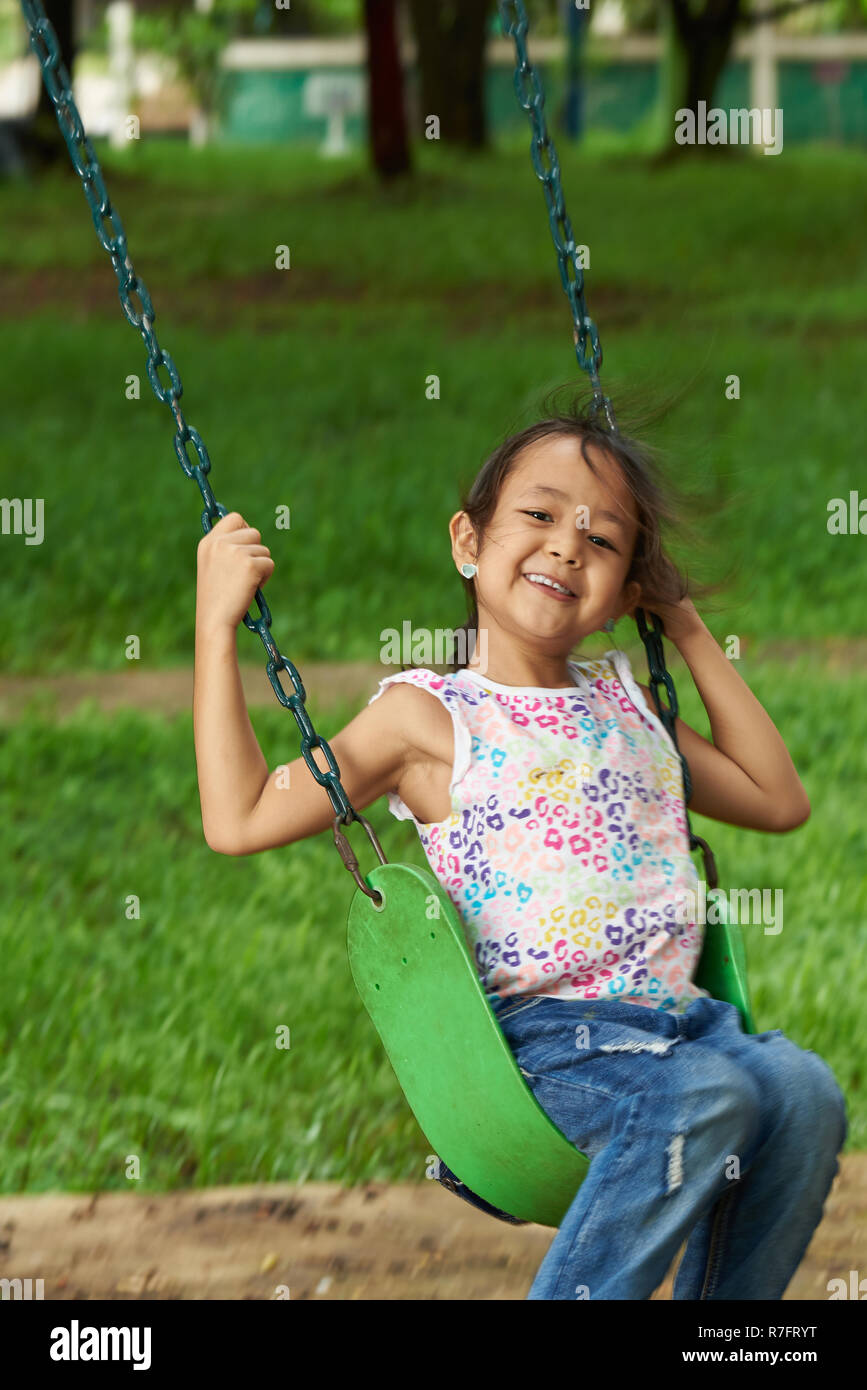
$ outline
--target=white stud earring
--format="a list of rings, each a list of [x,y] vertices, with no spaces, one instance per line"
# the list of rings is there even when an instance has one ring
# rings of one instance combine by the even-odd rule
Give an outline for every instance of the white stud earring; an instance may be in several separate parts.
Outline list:
[[[473,578],[478,572],[477,564],[466,562],[461,565],[460,569],[463,576],[468,579]]]

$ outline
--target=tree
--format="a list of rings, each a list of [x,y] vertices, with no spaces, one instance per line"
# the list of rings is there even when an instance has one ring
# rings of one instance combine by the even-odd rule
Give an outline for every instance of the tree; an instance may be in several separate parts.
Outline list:
[[[702,0],[698,5],[692,0],[662,0],[670,6],[672,50],[668,56],[671,67],[671,114],[680,109],[697,112],[699,100],[711,108],[719,81],[729,57],[737,26],[754,26],[769,19],[778,19],[811,5],[822,4],[825,0],[783,0],[783,4],[766,0],[757,11],[745,11],[744,0]],[[669,149],[667,154],[703,151],[725,150],[726,146],[678,146],[674,139],[674,119],[667,123]]]
[[[486,36],[496,0],[409,0],[409,9],[417,46],[422,121],[432,114],[439,117],[440,139],[469,148],[484,148],[488,138],[485,99],[484,49]]]
[[[68,164],[68,152],[57,122],[54,107],[44,82],[40,80],[39,96],[36,108],[27,119],[14,121],[0,121],[0,171],[25,168],[29,165],[43,168],[59,163]],[[74,7],[70,0],[43,0],[46,16],[56,32],[62,62],[71,78],[75,56]]]
[[[373,164],[382,179],[390,179],[410,172],[411,163],[405,111],[403,80],[397,33],[395,0],[364,0],[364,17],[367,43],[368,109],[369,145]]]

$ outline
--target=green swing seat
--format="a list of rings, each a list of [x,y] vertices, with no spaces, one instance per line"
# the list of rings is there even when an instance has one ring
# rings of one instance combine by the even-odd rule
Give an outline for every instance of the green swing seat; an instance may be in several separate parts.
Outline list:
[[[475,968],[455,906],[431,872],[411,865],[385,862],[364,875],[368,886],[383,896],[381,907],[359,888],[350,906],[347,941],[353,981],[386,1051],[401,1088],[431,1148],[464,1185],[506,1219],[558,1227],[587,1172],[590,1162],[557,1128],[539,1104],[521,1072],[491,1008]],[[695,979],[710,995],[737,1006],[746,1032],[755,1032],[749,999],[743,943],[739,924],[707,924],[704,947]],[[719,905],[721,918],[726,919],[724,898]]]

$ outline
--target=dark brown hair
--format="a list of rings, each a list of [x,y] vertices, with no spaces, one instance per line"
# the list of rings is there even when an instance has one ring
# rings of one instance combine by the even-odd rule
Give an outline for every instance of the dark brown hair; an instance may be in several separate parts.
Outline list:
[[[667,552],[663,540],[663,527],[678,527],[694,552],[707,545],[699,530],[682,518],[705,511],[706,498],[689,494],[662,478],[656,448],[633,437],[631,431],[648,425],[665,416],[678,396],[670,396],[654,408],[647,409],[644,395],[633,390],[625,404],[622,394],[618,405],[611,397],[617,424],[617,431],[610,430],[594,398],[572,383],[550,391],[542,400],[543,418],[508,436],[488,457],[470,486],[463,489],[460,507],[470,517],[479,550],[486,528],[494,515],[503,485],[514,469],[526,447],[555,434],[579,439],[583,458],[598,477],[587,447],[594,445],[615,463],[637,506],[638,530],[630,566],[624,582],[637,581],[641,586],[640,605],[650,626],[654,603],[676,603],[685,596],[706,598],[724,586],[732,574],[715,583],[691,581]],[[468,618],[455,632],[455,657],[459,632],[466,633],[464,650],[470,655],[470,634],[477,631],[478,619],[474,582],[459,575],[466,594]],[[467,662],[454,660],[449,670],[460,670]],[[569,393],[564,403],[558,405],[558,398],[564,390]],[[634,411],[637,402],[642,413]]]

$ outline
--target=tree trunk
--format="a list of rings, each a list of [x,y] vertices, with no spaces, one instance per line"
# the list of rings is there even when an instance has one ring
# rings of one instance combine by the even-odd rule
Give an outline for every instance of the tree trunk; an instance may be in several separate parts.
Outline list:
[[[488,141],[485,95],[484,49],[487,26],[493,0],[408,0],[417,46],[422,126],[431,115],[439,117],[440,137],[446,142],[473,149],[485,148]]]
[[[65,142],[58,126],[53,105],[44,82],[40,65],[40,82],[38,103],[35,112],[25,119],[0,122],[0,171],[22,172],[28,165],[46,167],[60,162],[68,164],[69,158]],[[72,0],[44,0],[45,13],[57,36],[61,59],[71,80],[75,54],[74,11]]]
[[[666,143],[671,153],[726,150],[727,146],[678,146],[674,138],[676,109],[687,109],[697,113],[699,101],[705,101],[708,110],[713,107],[716,90],[731,50],[740,13],[741,0],[705,0],[701,13],[693,13],[687,0],[670,0],[674,42],[678,50],[676,69],[678,80],[674,93],[674,108],[670,113]]]
[[[364,14],[367,37],[368,110],[369,144],[373,165],[382,179],[390,179],[412,171],[405,111],[403,81],[397,34],[395,0],[364,0]]]
[[[54,107],[43,79],[40,83],[39,99],[30,131],[26,133],[25,140],[32,140],[35,154],[43,165],[54,164],[60,161],[68,162],[69,158],[66,146],[57,123]],[[56,32],[62,62],[66,68],[71,83],[75,53],[73,5],[70,0],[43,0],[46,16]]]

